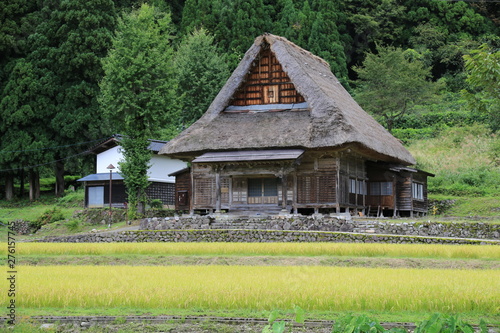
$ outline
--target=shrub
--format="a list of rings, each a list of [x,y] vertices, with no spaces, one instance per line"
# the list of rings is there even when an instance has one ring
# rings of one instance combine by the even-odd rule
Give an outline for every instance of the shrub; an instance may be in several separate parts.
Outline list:
[[[425,320],[416,327],[414,333],[426,333],[430,332],[439,333],[474,333],[475,331],[471,325],[454,316],[450,316],[439,314],[433,314],[429,319]],[[488,330],[485,326],[482,320],[480,327],[482,333],[488,333]]]
[[[57,199],[57,203],[59,206],[66,207],[83,207],[84,203],[84,199],[85,193],[83,189],[80,189],[76,191],[68,191],[70,190],[65,191],[65,195],[62,197]]]
[[[161,200],[159,199],[152,199],[149,204],[150,208],[153,209],[161,209],[163,208],[163,204]]]
[[[48,209],[36,220],[42,225],[52,223],[57,221],[64,220],[65,217],[61,211],[58,207],[53,207],[52,209]]]
[[[53,207],[52,209],[48,209],[34,221],[30,221],[30,227],[35,232],[40,229],[43,225],[51,223],[62,220],[65,218],[63,214],[59,208],[57,207]]]
[[[82,221],[79,219],[72,219],[67,222],[66,222],[65,226],[69,229],[68,230],[73,232],[79,230]]]
[[[407,333],[406,329],[400,328],[393,328],[389,330],[384,329],[378,322],[364,315],[358,316],[348,315],[336,320],[333,328],[332,333],[356,332],[361,333],[377,333],[382,332],[403,333]]]

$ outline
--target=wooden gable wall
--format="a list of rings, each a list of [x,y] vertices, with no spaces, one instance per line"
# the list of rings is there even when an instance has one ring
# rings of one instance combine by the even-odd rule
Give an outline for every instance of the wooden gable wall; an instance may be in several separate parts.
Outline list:
[[[258,105],[267,104],[293,104],[305,102],[304,98],[298,93],[290,79],[283,69],[274,54],[269,48],[263,48],[259,55],[253,62],[252,67],[242,84],[235,94],[231,105],[238,106]]]

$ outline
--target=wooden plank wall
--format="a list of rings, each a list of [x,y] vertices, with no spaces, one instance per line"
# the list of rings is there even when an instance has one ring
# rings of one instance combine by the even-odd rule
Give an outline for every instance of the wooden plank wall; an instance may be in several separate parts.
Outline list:
[[[399,175],[397,178],[396,190],[397,198],[396,203],[397,201],[397,209],[401,211],[412,211],[412,179],[411,175],[406,175]]]
[[[336,204],[336,188],[337,162],[336,158],[330,156],[326,157],[319,157],[310,155],[303,158],[297,169],[297,203],[305,205],[316,204],[311,206],[318,206],[318,204]]]
[[[298,93],[290,79],[284,71],[273,53],[268,49],[261,51],[261,52],[252,65],[251,71],[247,75],[242,86],[237,91],[233,100],[232,105],[239,106],[266,104],[286,104],[301,103],[305,101],[303,97]]]
[[[363,207],[364,203],[364,196],[360,195],[350,194],[349,191],[350,186],[349,185],[350,179],[354,179],[358,181],[367,181],[367,175],[365,165],[365,161],[361,158],[354,156],[345,155],[340,158],[340,172],[339,170],[340,179],[339,190],[340,194],[339,203],[342,205]]]
[[[176,201],[175,206],[177,210],[190,210],[191,190],[191,175],[190,171],[186,171],[176,176],[175,193],[176,191]],[[183,202],[179,202],[179,196],[186,196]]]

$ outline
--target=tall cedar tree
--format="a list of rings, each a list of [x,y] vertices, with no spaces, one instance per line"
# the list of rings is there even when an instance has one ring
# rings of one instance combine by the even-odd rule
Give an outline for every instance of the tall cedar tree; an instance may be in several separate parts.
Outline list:
[[[103,136],[109,129],[103,126],[105,122],[99,109],[97,99],[99,92],[99,82],[104,74],[101,62],[111,45],[112,33],[116,25],[116,18],[113,0],[62,0],[58,8],[51,12],[50,19],[46,33],[47,38],[52,41],[47,60],[51,61],[50,67],[57,78],[56,87],[55,104],[56,112],[50,120],[50,133],[56,145],[66,145],[73,142],[91,141]],[[62,195],[64,188],[64,175],[66,164],[70,164],[72,160],[62,160],[69,156],[81,153],[82,147],[75,146],[71,149],[67,147],[56,151],[56,195]],[[78,168],[78,164],[73,163],[70,168],[74,170]]]
[[[266,32],[271,32],[273,25],[273,20],[274,10],[272,5],[268,5],[262,0],[187,0],[184,7],[181,25],[181,30],[185,35],[192,32],[197,29],[204,28],[214,34],[217,44],[223,52],[227,54],[229,66],[231,70],[237,66],[242,56],[251,45],[255,37]]]
[[[104,122],[98,109],[97,96],[99,92],[98,83],[103,75],[101,61],[110,46],[115,19],[113,0],[75,0],[73,1],[60,1],[44,2],[37,15],[39,21],[34,32],[27,37],[26,47],[29,48],[25,57],[16,62],[2,93],[2,103],[0,110],[4,119],[5,130],[4,135],[11,138],[10,149],[30,150],[42,147],[61,147],[42,153],[34,152],[19,158],[12,154],[13,162],[20,166],[41,164],[55,161],[56,185],[56,195],[62,195],[64,191],[64,175],[67,158],[81,153],[81,147],[67,147],[68,144],[91,140],[103,136],[101,127]],[[72,172],[79,172],[80,163],[73,163]],[[31,179],[37,182],[37,174],[31,174]]]
[[[430,67],[425,67],[421,60],[415,59],[415,50],[404,51],[398,48],[386,47],[377,47],[378,54],[369,53],[363,63],[363,67],[354,67],[360,78],[356,83],[358,87],[355,97],[363,108],[383,120],[387,129],[391,131],[395,121],[411,110],[412,106],[431,96],[437,85],[428,80],[430,73]]]
[[[117,130],[124,134],[123,144],[124,162],[120,163],[120,169],[124,179],[128,194],[130,219],[144,212],[145,196],[145,191],[148,185],[148,171],[151,152],[147,149],[148,143],[147,139],[155,136],[160,128],[166,127],[170,116],[167,108],[173,101],[172,56],[173,52],[170,44],[172,27],[170,15],[156,9],[144,3],[139,9],[125,15],[119,21],[116,36],[113,41],[113,46],[103,63],[105,75],[101,83],[101,94],[100,103],[107,116],[117,122]]]
[[[31,95],[31,104],[38,96],[33,90],[29,88],[35,75],[32,64],[25,59],[29,51],[28,37],[35,31],[36,27],[41,21],[39,8],[36,2],[25,0],[13,0],[0,3],[0,57],[0,135],[1,139],[0,144],[0,178],[5,179],[5,198],[10,201],[14,197],[14,179],[18,178],[20,182],[20,196],[24,195],[24,167],[41,163],[49,156],[41,156],[38,152],[34,153],[30,151],[22,153],[21,151],[43,147],[45,134],[41,122],[43,118],[41,114],[33,116],[33,112],[26,110],[20,110],[25,104],[23,95]],[[34,175],[38,174],[38,168],[30,168],[29,173]],[[38,191],[34,191],[31,199],[36,199]],[[37,182],[29,182],[33,187]],[[29,114],[23,115],[24,111]]]
[[[229,71],[226,61],[226,57],[218,52],[216,45],[214,45],[214,38],[204,29],[200,29],[195,31],[184,39],[179,46],[175,54],[174,61],[175,76],[178,81],[176,96],[177,100],[176,104],[179,113],[178,117],[180,130],[186,128],[201,117],[224,84],[229,76]]]

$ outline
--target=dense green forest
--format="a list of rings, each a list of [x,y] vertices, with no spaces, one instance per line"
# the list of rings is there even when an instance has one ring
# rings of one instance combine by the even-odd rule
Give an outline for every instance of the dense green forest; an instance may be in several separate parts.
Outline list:
[[[0,196],[10,198],[24,193],[25,183],[35,187],[34,200],[39,195],[36,190],[40,176],[56,176],[56,196],[64,192],[64,174],[82,175],[93,171],[92,159],[81,155],[89,147],[111,134],[141,131],[151,137],[168,140],[201,116],[256,37],[266,32],[282,36],[328,61],[333,72],[360,104],[395,135],[411,148],[420,140],[432,140],[451,133],[450,128],[472,129],[474,137],[483,139],[481,148],[486,160],[481,167],[466,165],[451,172],[428,160],[416,158],[421,166],[438,175],[431,183],[431,191],[443,193],[449,190],[458,195],[487,195],[499,191],[500,149],[498,134],[500,127],[500,3],[488,1],[397,0],[153,0],[143,7],[143,1],[83,0],[11,0],[0,2],[0,182],[2,189]],[[470,132],[463,132],[454,142],[458,146]],[[482,184],[488,184],[483,192],[476,190]]]

